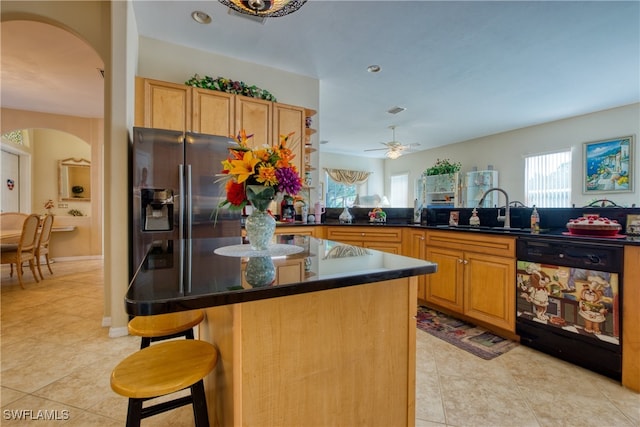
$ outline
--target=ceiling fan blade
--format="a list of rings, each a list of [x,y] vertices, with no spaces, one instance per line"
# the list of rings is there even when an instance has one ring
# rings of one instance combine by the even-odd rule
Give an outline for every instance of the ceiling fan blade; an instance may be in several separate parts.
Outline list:
[[[379,148],[377,149],[367,149],[363,151],[374,151],[389,150],[389,148]]]

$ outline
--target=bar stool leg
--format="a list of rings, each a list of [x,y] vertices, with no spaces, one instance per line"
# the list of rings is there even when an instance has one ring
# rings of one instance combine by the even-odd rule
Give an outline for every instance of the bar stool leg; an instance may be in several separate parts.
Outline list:
[[[128,411],[127,416],[126,427],[140,427],[141,422],[142,414],[143,399],[129,398],[128,405]]]
[[[195,426],[200,427],[209,427],[209,423],[207,405],[204,387],[202,379],[196,383],[191,386],[191,391],[193,402],[193,409],[195,424]]]

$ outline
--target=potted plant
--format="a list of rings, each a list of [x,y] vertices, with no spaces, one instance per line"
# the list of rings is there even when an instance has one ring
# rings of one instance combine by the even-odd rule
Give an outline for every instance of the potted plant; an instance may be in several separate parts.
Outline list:
[[[460,171],[461,167],[461,163],[459,162],[451,163],[449,159],[442,159],[444,160],[437,159],[435,164],[431,167],[427,168],[423,173],[428,176],[439,175],[452,174]]]
[[[437,159],[434,165],[428,168],[424,172],[427,192],[453,192],[455,189],[455,184],[457,180],[455,174],[461,170],[461,162],[452,162],[448,159]]]

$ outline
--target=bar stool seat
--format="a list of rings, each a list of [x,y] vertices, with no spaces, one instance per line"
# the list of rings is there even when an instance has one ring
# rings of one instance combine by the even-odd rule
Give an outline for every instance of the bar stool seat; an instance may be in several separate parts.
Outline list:
[[[142,337],[141,344],[141,348],[145,348],[149,346],[152,341],[158,341],[176,337],[184,336],[188,339],[194,339],[193,328],[204,320],[204,314],[202,310],[187,311],[156,315],[144,316],[137,316],[128,322],[128,328],[129,334]]]
[[[216,347],[209,343],[198,340],[179,340],[160,343],[138,351],[127,357],[114,368],[111,375],[111,387],[117,394],[130,398],[126,426],[139,426],[142,419],[192,403],[196,427],[209,426],[203,379],[216,367],[218,356]],[[190,387],[190,395],[160,403],[143,408],[143,401],[177,392]]]

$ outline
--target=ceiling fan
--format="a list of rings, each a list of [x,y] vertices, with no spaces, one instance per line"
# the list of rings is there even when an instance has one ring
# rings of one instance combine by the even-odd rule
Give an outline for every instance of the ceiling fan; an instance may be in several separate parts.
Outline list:
[[[366,151],[373,151],[388,150],[385,154],[387,158],[396,159],[402,155],[406,151],[411,151],[415,147],[419,146],[419,143],[403,144],[395,140],[395,125],[388,126],[392,131],[392,140],[389,142],[382,142],[381,144],[385,145],[385,148],[371,149],[363,150]]]

